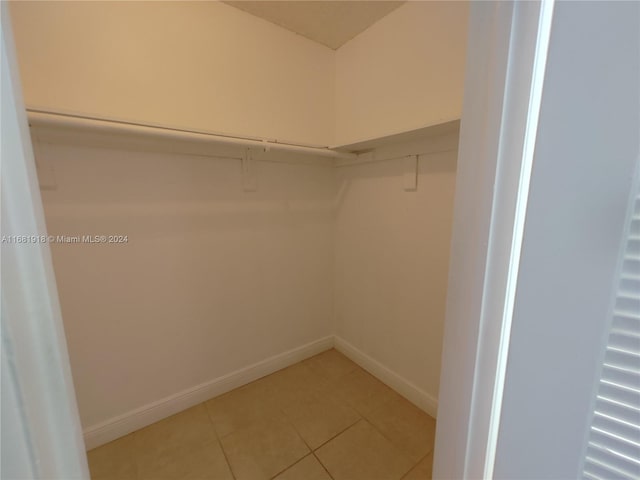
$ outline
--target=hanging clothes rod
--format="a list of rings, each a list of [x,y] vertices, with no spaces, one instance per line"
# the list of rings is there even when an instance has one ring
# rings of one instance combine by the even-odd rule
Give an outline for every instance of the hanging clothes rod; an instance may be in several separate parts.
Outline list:
[[[356,154],[335,151],[327,147],[305,145],[281,142],[274,140],[250,138],[154,125],[116,120],[110,120],[78,115],[34,109],[27,109],[29,124],[33,126],[85,129],[108,134],[121,134],[138,135],[183,141],[194,141],[242,147],[254,147],[267,150],[272,149],[340,159],[357,159]]]

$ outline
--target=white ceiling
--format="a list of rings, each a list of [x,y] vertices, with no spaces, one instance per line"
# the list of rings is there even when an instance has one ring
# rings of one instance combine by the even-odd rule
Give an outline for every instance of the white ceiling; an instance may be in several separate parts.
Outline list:
[[[266,20],[333,49],[337,49],[345,43],[353,38],[377,21],[404,3],[404,1],[335,1],[331,0],[321,1],[308,0],[304,1],[226,1],[225,3]]]

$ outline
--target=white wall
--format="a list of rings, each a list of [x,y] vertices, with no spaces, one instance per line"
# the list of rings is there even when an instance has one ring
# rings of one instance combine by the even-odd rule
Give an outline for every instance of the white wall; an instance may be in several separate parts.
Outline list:
[[[444,320],[457,153],[457,133],[405,149],[406,153],[439,152],[419,157],[418,191],[408,192],[403,190],[404,161],[398,160],[338,168],[337,174],[338,195],[335,230],[335,333],[342,339],[395,374],[404,386],[413,385],[413,399],[434,415],[438,394],[441,349]],[[378,149],[376,157],[385,158],[384,149]]]
[[[141,152],[40,143],[38,155],[41,164],[52,170],[56,188],[42,191],[48,230],[51,235],[114,234],[129,235],[127,244],[53,244],[52,251],[81,418],[85,429],[182,391],[223,376],[254,363],[329,335],[332,300],[332,168],[325,166],[256,163],[258,192],[242,192],[239,161],[214,159],[201,156]]]
[[[26,103],[30,107],[69,111],[89,115],[160,124],[178,127],[273,138],[325,145],[332,144],[334,134],[334,51],[270,23],[219,2],[99,2],[12,2],[11,12]]]
[[[467,30],[468,2],[444,1],[411,1],[392,12],[336,51],[336,145],[344,145],[458,119],[461,115]]]
[[[180,127],[324,145],[343,145],[415,129],[460,118],[461,113],[468,3],[444,1],[408,2],[335,51],[220,2],[94,2],[12,2],[12,15],[27,106]]]

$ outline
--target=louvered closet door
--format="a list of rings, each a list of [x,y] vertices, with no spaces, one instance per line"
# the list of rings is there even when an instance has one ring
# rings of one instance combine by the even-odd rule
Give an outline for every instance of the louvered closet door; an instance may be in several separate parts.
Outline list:
[[[630,226],[626,243],[611,326],[601,372],[588,441],[584,466],[584,478],[593,479],[640,479],[640,194],[636,192]]]

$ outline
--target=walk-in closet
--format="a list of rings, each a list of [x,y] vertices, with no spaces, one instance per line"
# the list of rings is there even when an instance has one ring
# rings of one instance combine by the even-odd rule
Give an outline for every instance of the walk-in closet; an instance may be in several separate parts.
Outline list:
[[[77,401],[92,479],[390,480],[431,478],[437,411],[469,8],[466,2],[376,1],[223,2],[209,1],[121,2],[11,1],[11,21]]]

